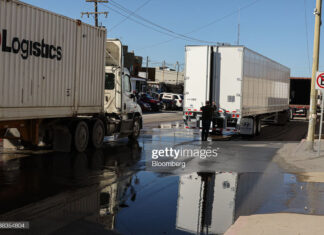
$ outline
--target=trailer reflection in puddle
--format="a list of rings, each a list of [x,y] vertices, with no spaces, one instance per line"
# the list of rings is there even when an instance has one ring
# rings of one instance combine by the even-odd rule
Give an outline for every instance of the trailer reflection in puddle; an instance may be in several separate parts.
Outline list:
[[[323,195],[324,184],[302,182],[294,175],[269,172],[258,173],[212,172],[195,172],[177,175],[143,171],[145,164],[142,155],[142,147],[137,143],[130,145],[115,142],[115,146],[111,146],[99,151],[92,151],[82,154],[60,154],[54,153],[43,155],[20,158],[7,161],[0,168],[1,187],[0,194],[1,205],[0,216],[0,221],[29,221],[31,226],[27,234],[71,234],[80,231],[96,234],[155,234],[159,233],[168,234],[223,234],[239,216],[261,213],[289,212],[322,215],[324,212]]]

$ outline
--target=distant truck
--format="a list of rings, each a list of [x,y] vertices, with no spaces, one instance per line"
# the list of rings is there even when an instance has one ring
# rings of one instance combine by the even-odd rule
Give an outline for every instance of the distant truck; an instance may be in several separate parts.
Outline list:
[[[311,83],[311,78],[303,77],[291,77],[290,80],[290,119],[292,119],[295,117],[305,117],[307,118],[309,112]]]
[[[18,129],[22,143],[35,146],[41,143],[52,145],[54,149],[68,151],[73,148],[77,151],[82,152],[90,145],[95,148],[101,148],[105,136],[126,137],[133,139],[138,137],[142,126],[142,112],[136,101],[132,92],[129,72],[123,68],[123,52],[121,43],[118,39],[106,40],[106,29],[83,24],[80,20],[75,20],[14,0],[10,1],[0,0],[0,10],[2,19],[0,23],[0,37],[1,41],[0,58],[0,138],[9,138],[8,133],[11,128]]]
[[[239,133],[245,135],[255,135],[261,132],[261,121],[269,121],[283,124],[289,119],[289,85],[290,69],[247,48],[242,46],[185,46],[185,69],[183,118],[185,123],[186,128],[201,128],[201,108],[207,100],[214,102],[218,108],[213,121],[211,131],[225,135]]]

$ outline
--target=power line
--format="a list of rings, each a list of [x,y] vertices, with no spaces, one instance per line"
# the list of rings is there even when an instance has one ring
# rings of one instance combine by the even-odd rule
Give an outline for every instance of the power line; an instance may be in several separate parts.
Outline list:
[[[183,40],[190,41],[194,41],[192,40],[184,39],[177,36],[175,36],[172,34],[165,32],[162,31],[152,27],[148,25],[146,25],[139,21],[131,18],[128,19],[134,22],[152,30],[158,32],[162,34],[165,34],[171,37],[175,37]],[[128,16],[124,14],[119,11],[109,6],[109,7],[105,5],[103,5],[103,6],[112,11],[125,17],[126,17]]]
[[[256,0],[252,2],[245,5],[239,9],[232,12],[222,17],[212,21],[202,26],[198,27],[195,29],[187,33],[188,34],[189,34],[199,31],[212,25],[220,21],[224,20],[224,19],[233,15],[235,15],[239,12],[254,5],[256,3],[260,1],[261,0]]]
[[[194,33],[206,28],[227,18],[231,16],[236,15],[238,12],[243,10],[249,7],[250,7],[259,1],[261,0],[256,0],[250,3],[245,5],[239,9],[229,13],[221,17],[206,24],[196,28],[186,33],[186,35]],[[150,48],[158,46],[169,42],[174,40],[175,38],[176,37],[171,37],[173,38],[163,41],[162,41],[158,43],[153,44],[149,46],[137,49],[137,50],[141,50]]]
[[[207,41],[191,37],[185,35],[180,33],[178,33],[170,29],[153,22],[141,16],[140,16],[121,5],[111,0],[110,3],[110,5],[112,5],[122,11],[126,12],[127,14],[131,14],[130,17],[135,17],[136,18],[160,29],[170,34],[172,34],[178,37],[183,38],[189,41],[196,41],[202,43],[216,43],[213,41]],[[111,7],[110,9],[112,9]],[[132,18],[128,18],[130,19]]]
[[[138,11],[150,2],[153,0],[149,0],[145,2],[137,8],[135,10],[122,20],[120,21],[116,24],[110,28],[110,32],[111,31],[118,26],[124,22],[136,12]]]

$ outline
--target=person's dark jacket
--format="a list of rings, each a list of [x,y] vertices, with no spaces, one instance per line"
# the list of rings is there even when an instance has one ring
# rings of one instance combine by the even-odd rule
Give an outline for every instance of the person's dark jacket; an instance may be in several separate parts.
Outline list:
[[[205,121],[212,121],[213,117],[213,115],[214,111],[215,111],[213,107],[209,105],[208,105],[201,107],[202,113],[202,120]]]

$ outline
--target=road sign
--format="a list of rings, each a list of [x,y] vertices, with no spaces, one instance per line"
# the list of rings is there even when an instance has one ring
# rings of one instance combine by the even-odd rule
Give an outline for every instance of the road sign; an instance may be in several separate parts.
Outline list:
[[[324,89],[324,72],[317,72],[316,77],[315,89],[320,90]]]

